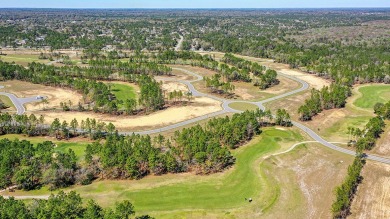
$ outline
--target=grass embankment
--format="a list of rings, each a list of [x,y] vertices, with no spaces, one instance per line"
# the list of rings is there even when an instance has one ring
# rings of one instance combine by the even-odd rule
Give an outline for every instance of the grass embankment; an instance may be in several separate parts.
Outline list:
[[[229,108],[230,107],[236,110],[246,111],[247,110],[254,110],[258,109],[258,106],[254,105],[255,104],[245,103],[244,102],[242,103],[237,102],[229,104]]]
[[[0,101],[2,102],[8,107],[10,107],[6,109],[10,111],[15,111],[16,109],[14,105],[10,99],[9,97],[2,95],[0,95]]]
[[[112,206],[115,202],[127,199],[132,202],[140,214],[146,213],[159,218],[188,217],[194,217],[198,216],[205,217],[215,216],[220,217],[236,217],[244,213],[250,215],[257,214],[272,207],[278,199],[280,191],[279,187],[272,178],[267,178],[260,167],[260,162],[265,155],[269,154],[284,145],[303,140],[301,136],[295,132],[287,130],[280,130],[273,128],[266,128],[262,134],[246,145],[232,152],[237,160],[232,168],[221,173],[204,176],[200,176],[189,173],[147,177],[138,181],[100,181],[87,186],[76,186],[70,189],[78,192],[85,198],[93,198],[100,204],[104,206]],[[45,188],[40,191],[35,191],[34,194],[47,194]],[[254,199],[252,203],[244,200],[250,197]],[[30,195],[23,192],[22,195]]]

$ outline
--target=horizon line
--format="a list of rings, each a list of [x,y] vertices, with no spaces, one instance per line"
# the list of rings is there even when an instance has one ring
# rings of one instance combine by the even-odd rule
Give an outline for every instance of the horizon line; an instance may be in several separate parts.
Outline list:
[[[106,7],[95,7],[97,8],[89,7],[0,7],[0,9],[153,9],[157,10],[166,9],[178,9],[176,10],[185,9],[195,10],[204,9],[390,9],[390,6],[371,6],[369,7],[264,7],[242,8],[238,8],[230,7],[222,8],[224,7],[218,8],[211,8],[213,7],[205,8],[207,7],[203,8],[202,7],[198,8],[171,8],[167,7],[155,8],[150,7],[150,8],[146,7],[138,8],[128,8],[124,7],[122,8],[118,7],[114,8]]]

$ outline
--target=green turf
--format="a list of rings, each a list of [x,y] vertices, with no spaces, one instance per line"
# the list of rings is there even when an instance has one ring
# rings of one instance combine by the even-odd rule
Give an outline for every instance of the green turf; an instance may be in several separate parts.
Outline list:
[[[360,88],[359,91],[362,95],[361,97],[356,100],[353,104],[358,107],[366,109],[373,109],[374,105],[379,102],[384,103],[390,101],[390,85],[368,85],[370,86],[365,86]]]
[[[137,96],[136,92],[134,88],[128,85],[112,83],[110,83],[112,93],[116,96],[117,100],[125,101],[128,99],[132,98],[136,98]]]
[[[270,175],[264,173],[260,165],[263,155],[271,153],[281,147],[280,144],[290,144],[302,140],[302,136],[295,132],[286,130],[281,130],[273,128],[266,128],[260,136],[247,145],[233,151],[236,162],[232,168],[222,173],[213,174],[205,176],[198,176],[191,174],[152,176],[147,177],[138,181],[99,181],[87,186],[75,186],[66,190],[74,190],[81,194],[83,198],[92,198],[105,207],[112,206],[117,202],[123,200],[130,200],[135,206],[137,213],[142,214],[149,214],[158,218],[168,218],[187,217],[197,215],[204,217],[213,216],[235,218],[240,211],[241,206],[246,211],[248,207],[257,211],[270,209],[277,201],[280,195],[280,189],[274,178],[266,177]],[[39,195],[50,194],[44,186],[40,191],[28,192],[23,192],[22,195],[39,194]],[[245,198],[253,197],[253,203],[248,203]]]
[[[76,191],[86,198],[91,198],[95,199],[104,206],[112,206],[115,202],[126,199],[131,201],[136,207],[137,212],[151,214],[155,216],[170,218],[178,216],[177,210],[181,211],[180,215],[193,214],[190,212],[202,212],[202,214],[206,214],[223,211],[227,212],[231,210],[249,205],[244,199],[250,197],[254,199],[253,205],[260,209],[268,209],[275,203],[280,194],[280,189],[274,180],[266,178],[259,167],[259,161],[262,156],[275,150],[280,147],[279,143],[295,142],[303,138],[295,132],[279,130],[272,128],[267,128],[261,135],[261,137],[256,139],[249,144],[232,152],[236,158],[236,163],[232,168],[225,173],[213,174],[206,176],[181,175],[148,177],[139,181],[104,181],[96,182],[88,186],[77,186],[71,189]],[[99,197],[105,197],[103,200]]]
[[[347,139],[349,135],[348,132],[348,127],[353,127],[362,129],[366,124],[372,116],[348,116],[338,121],[332,126],[331,127],[326,129],[327,130],[322,130],[320,129],[319,131],[322,136],[330,139],[332,136],[337,135],[343,137]]]
[[[7,138],[11,140],[17,139],[22,140],[26,140],[30,141],[33,145],[35,145],[44,141],[50,141],[54,142],[57,146],[53,149],[55,150],[53,151],[66,152],[70,149],[72,149],[75,153],[79,160],[83,160],[85,153],[85,149],[88,144],[88,143],[79,142],[75,142],[57,141],[43,137],[27,137],[23,135],[9,134],[7,135],[0,136],[0,139],[4,139]]]
[[[258,106],[254,105],[255,104],[245,103],[240,103],[237,102],[229,104],[229,108],[230,107],[234,109],[243,111],[250,110],[254,110],[258,109]]]

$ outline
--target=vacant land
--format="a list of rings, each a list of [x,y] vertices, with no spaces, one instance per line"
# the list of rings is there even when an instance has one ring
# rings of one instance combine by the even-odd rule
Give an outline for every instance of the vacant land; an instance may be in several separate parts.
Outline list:
[[[315,76],[316,75],[306,73],[298,69],[291,69],[288,64],[277,63],[273,61],[275,60],[270,59],[258,58],[246,56],[235,54],[235,56],[246,59],[247,60],[257,62],[262,65],[275,70],[281,73],[299,78],[309,83],[311,87],[318,89],[320,89],[324,86],[328,86],[332,83],[331,82],[322,78]],[[224,53],[216,52],[201,52],[201,54],[208,54],[215,55],[215,58],[218,60],[223,57]]]
[[[352,208],[351,210],[352,214],[349,218],[359,219],[370,218],[374,218],[381,219],[390,218],[390,176],[390,166],[388,165],[369,161],[363,169],[362,173],[363,179],[362,184],[359,185],[357,193],[352,204]]]
[[[386,126],[383,133],[382,132],[381,138],[377,141],[376,145],[372,151],[372,152],[381,156],[390,156],[390,122],[388,121],[386,121]]]
[[[21,81],[14,80],[12,81],[0,82],[0,85],[5,87],[2,91],[14,94],[19,97],[43,96],[47,98],[48,102],[49,103],[45,104],[39,102],[26,104],[26,109],[31,112],[32,112],[46,108],[50,109],[59,107],[61,102],[65,102],[67,103],[70,101],[75,105],[82,100],[82,95],[76,92],[69,89],[59,88],[30,83]]]
[[[316,143],[309,143],[298,147],[292,151],[288,153],[271,157],[265,161],[262,165],[267,176],[275,176],[275,184],[278,184],[280,189],[279,193],[279,197],[274,207],[266,214],[267,218],[331,218],[330,208],[334,198],[333,194],[334,188],[340,184],[345,177],[347,170],[347,166],[352,162],[353,157],[336,152],[326,148]]]
[[[84,120],[87,118],[94,118],[98,121],[109,122],[113,123],[119,130],[133,131],[137,131],[162,127],[204,115],[222,110],[221,103],[218,101],[205,97],[197,97],[192,100],[191,104],[185,105],[179,105],[155,112],[148,115],[130,116],[123,115],[121,116],[114,116],[107,114],[100,114],[89,112],[69,112],[55,111],[57,112],[49,111],[39,111],[39,114],[45,115],[46,122],[52,122],[55,118],[59,118],[68,122],[75,118],[79,121]]]

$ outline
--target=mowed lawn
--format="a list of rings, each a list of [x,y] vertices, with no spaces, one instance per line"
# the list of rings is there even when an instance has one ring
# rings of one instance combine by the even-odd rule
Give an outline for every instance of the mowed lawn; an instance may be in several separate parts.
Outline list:
[[[137,97],[137,92],[136,94],[135,88],[129,85],[123,84],[114,83],[110,83],[112,93],[116,96],[117,100],[120,100],[124,102],[128,99],[133,99]],[[123,106],[123,104],[120,105]]]
[[[366,109],[373,109],[374,105],[379,102],[381,103],[385,103],[389,101],[390,101],[390,85],[370,85],[359,88],[358,92],[359,91],[362,95],[362,96],[356,100],[353,104],[358,107]]]
[[[280,148],[282,144],[292,144],[302,140],[301,136],[295,132],[287,130],[281,130],[273,128],[266,128],[262,134],[246,145],[232,152],[237,161],[232,168],[222,173],[201,176],[190,173],[165,175],[161,176],[149,176],[138,181],[132,180],[116,181],[112,180],[106,181],[99,181],[87,186],[75,186],[65,191],[74,190],[80,193],[82,197],[94,199],[103,206],[112,206],[117,202],[123,200],[130,200],[139,214],[149,214],[158,218],[192,217],[196,215],[203,216],[223,216],[227,214],[234,217],[238,216],[245,211],[247,215],[253,212],[258,213],[273,206],[279,196],[280,190],[274,180],[266,177],[260,168],[262,157]],[[45,187],[40,191],[30,192],[22,192],[21,195],[38,194],[45,194]],[[249,203],[245,198],[253,198],[253,202]]]
[[[258,106],[253,104],[242,102],[243,103],[237,102],[229,104],[229,108],[230,107],[234,109],[243,111],[250,110],[255,110],[259,108]]]

